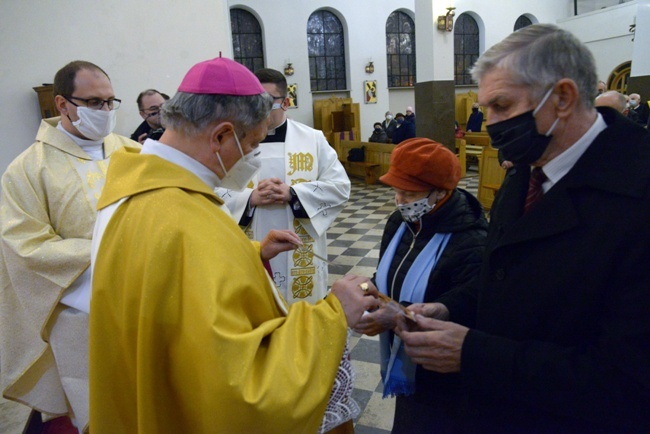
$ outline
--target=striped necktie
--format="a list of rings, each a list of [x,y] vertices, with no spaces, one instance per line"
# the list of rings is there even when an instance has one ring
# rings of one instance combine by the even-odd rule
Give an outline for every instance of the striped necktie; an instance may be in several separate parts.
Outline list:
[[[524,208],[524,213],[528,212],[534,203],[542,197],[544,193],[543,190],[542,185],[547,179],[541,167],[535,167],[531,172],[528,189],[527,195]]]

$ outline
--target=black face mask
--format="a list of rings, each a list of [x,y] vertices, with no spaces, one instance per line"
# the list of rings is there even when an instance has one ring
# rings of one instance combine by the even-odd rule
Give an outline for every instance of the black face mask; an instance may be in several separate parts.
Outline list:
[[[503,158],[515,164],[531,164],[540,159],[552,138],[551,134],[558,122],[559,118],[555,121],[546,134],[540,134],[537,129],[534,115],[543,105],[551,93],[552,89],[550,89],[535,110],[531,110],[509,119],[493,124],[487,126],[487,132],[491,139],[491,145],[502,153]]]

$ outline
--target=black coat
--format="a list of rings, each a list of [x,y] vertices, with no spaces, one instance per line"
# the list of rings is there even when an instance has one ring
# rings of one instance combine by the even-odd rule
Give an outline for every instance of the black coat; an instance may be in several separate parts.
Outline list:
[[[397,127],[393,133],[392,140],[392,144],[398,144],[405,140],[416,137],[416,131],[415,116],[409,116],[404,118],[404,121]]]
[[[392,139],[393,134],[398,125],[395,119],[391,119],[391,121],[389,122],[385,121],[387,120],[382,121],[382,127],[386,133],[388,139]]]
[[[463,190],[456,189],[449,200],[431,214],[423,216],[421,229],[409,254],[409,249],[413,240],[413,234],[407,229],[398,245],[387,275],[388,292],[397,271],[393,292],[395,299],[399,301],[399,295],[407,272],[420,252],[436,233],[453,233],[436,266],[430,274],[423,302],[431,302],[448,291],[475,284],[478,278],[487,235],[487,224],[482,207],[475,197]],[[416,370],[416,393],[408,397],[398,397],[395,419],[394,432],[417,433],[439,428],[435,420],[440,419],[439,414],[453,411],[457,400],[463,396],[458,376],[438,374],[418,366]],[[380,260],[403,220],[399,211],[395,211],[388,219],[382,238],[380,250]],[[404,263],[399,266],[404,258]]]
[[[138,141],[138,139],[141,135],[146,133],[148,136],[152,130],[152,127],[148,124],[146,120],[142,122],[132,134],[131,137],[130,135],[131,140]]]
[[[386,133],[382,128],[378,133],[375,129],[372,134],[368,140],[368,142],[385,143],[387,143],[388,139]]]
[[[481,284],[476,291],[461,291],[443,296],[441,300],[450,310],[452,321],[473,325],[462,347],[461,376],[469,392],[470,408],[475,414],[468,432],[575,433],[598,432],[650,432],[650,188],[650,134],[611,109],[600,108],[608,127],[594,141],[569,172],[541,198],[527,214],[521,215],[530,173],[528,166],[513,167],[508,173],[493,205],[485,259],[481,273]]]

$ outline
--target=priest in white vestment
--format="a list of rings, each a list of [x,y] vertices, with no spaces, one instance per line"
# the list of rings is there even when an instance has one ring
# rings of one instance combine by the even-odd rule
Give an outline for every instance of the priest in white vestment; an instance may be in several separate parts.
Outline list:
[[[327,263],[318,257],[327,258],[326,231],[344,207],[350,195],[350,181],[335,151],[326,140],[322,132],[287,118],[286,111],[289,106],[286,78],[278,71],[266,68],[256,72],[256,76],[274,100],[267,138],[259,145],[263,162],[261,171],[242,193],[220,188],[216,192],[226,203],[236,221],[244,228],[250,239],[262,240],[271,229],[291,229],[301,237],[303,245],[300,249],[280,254],[269,262],[275,284],[289,303],[305,300],[313,303],[323,298],[327,292],[328,274]]]

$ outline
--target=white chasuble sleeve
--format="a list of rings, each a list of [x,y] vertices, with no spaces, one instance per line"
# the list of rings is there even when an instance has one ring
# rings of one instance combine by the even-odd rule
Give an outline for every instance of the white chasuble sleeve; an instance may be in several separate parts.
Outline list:
[[[322,132],[292,121],[288,120],[286,143],[287,145],[286,174],[303,207],[310,219],[299,219],[301,224],[314,239],[323,235],[345,206],[350,194],[350,181],[335,151],[326,140]],[[305,178],[300,176],[301,170]],[[315,151],[316,155],[310,154]]]

